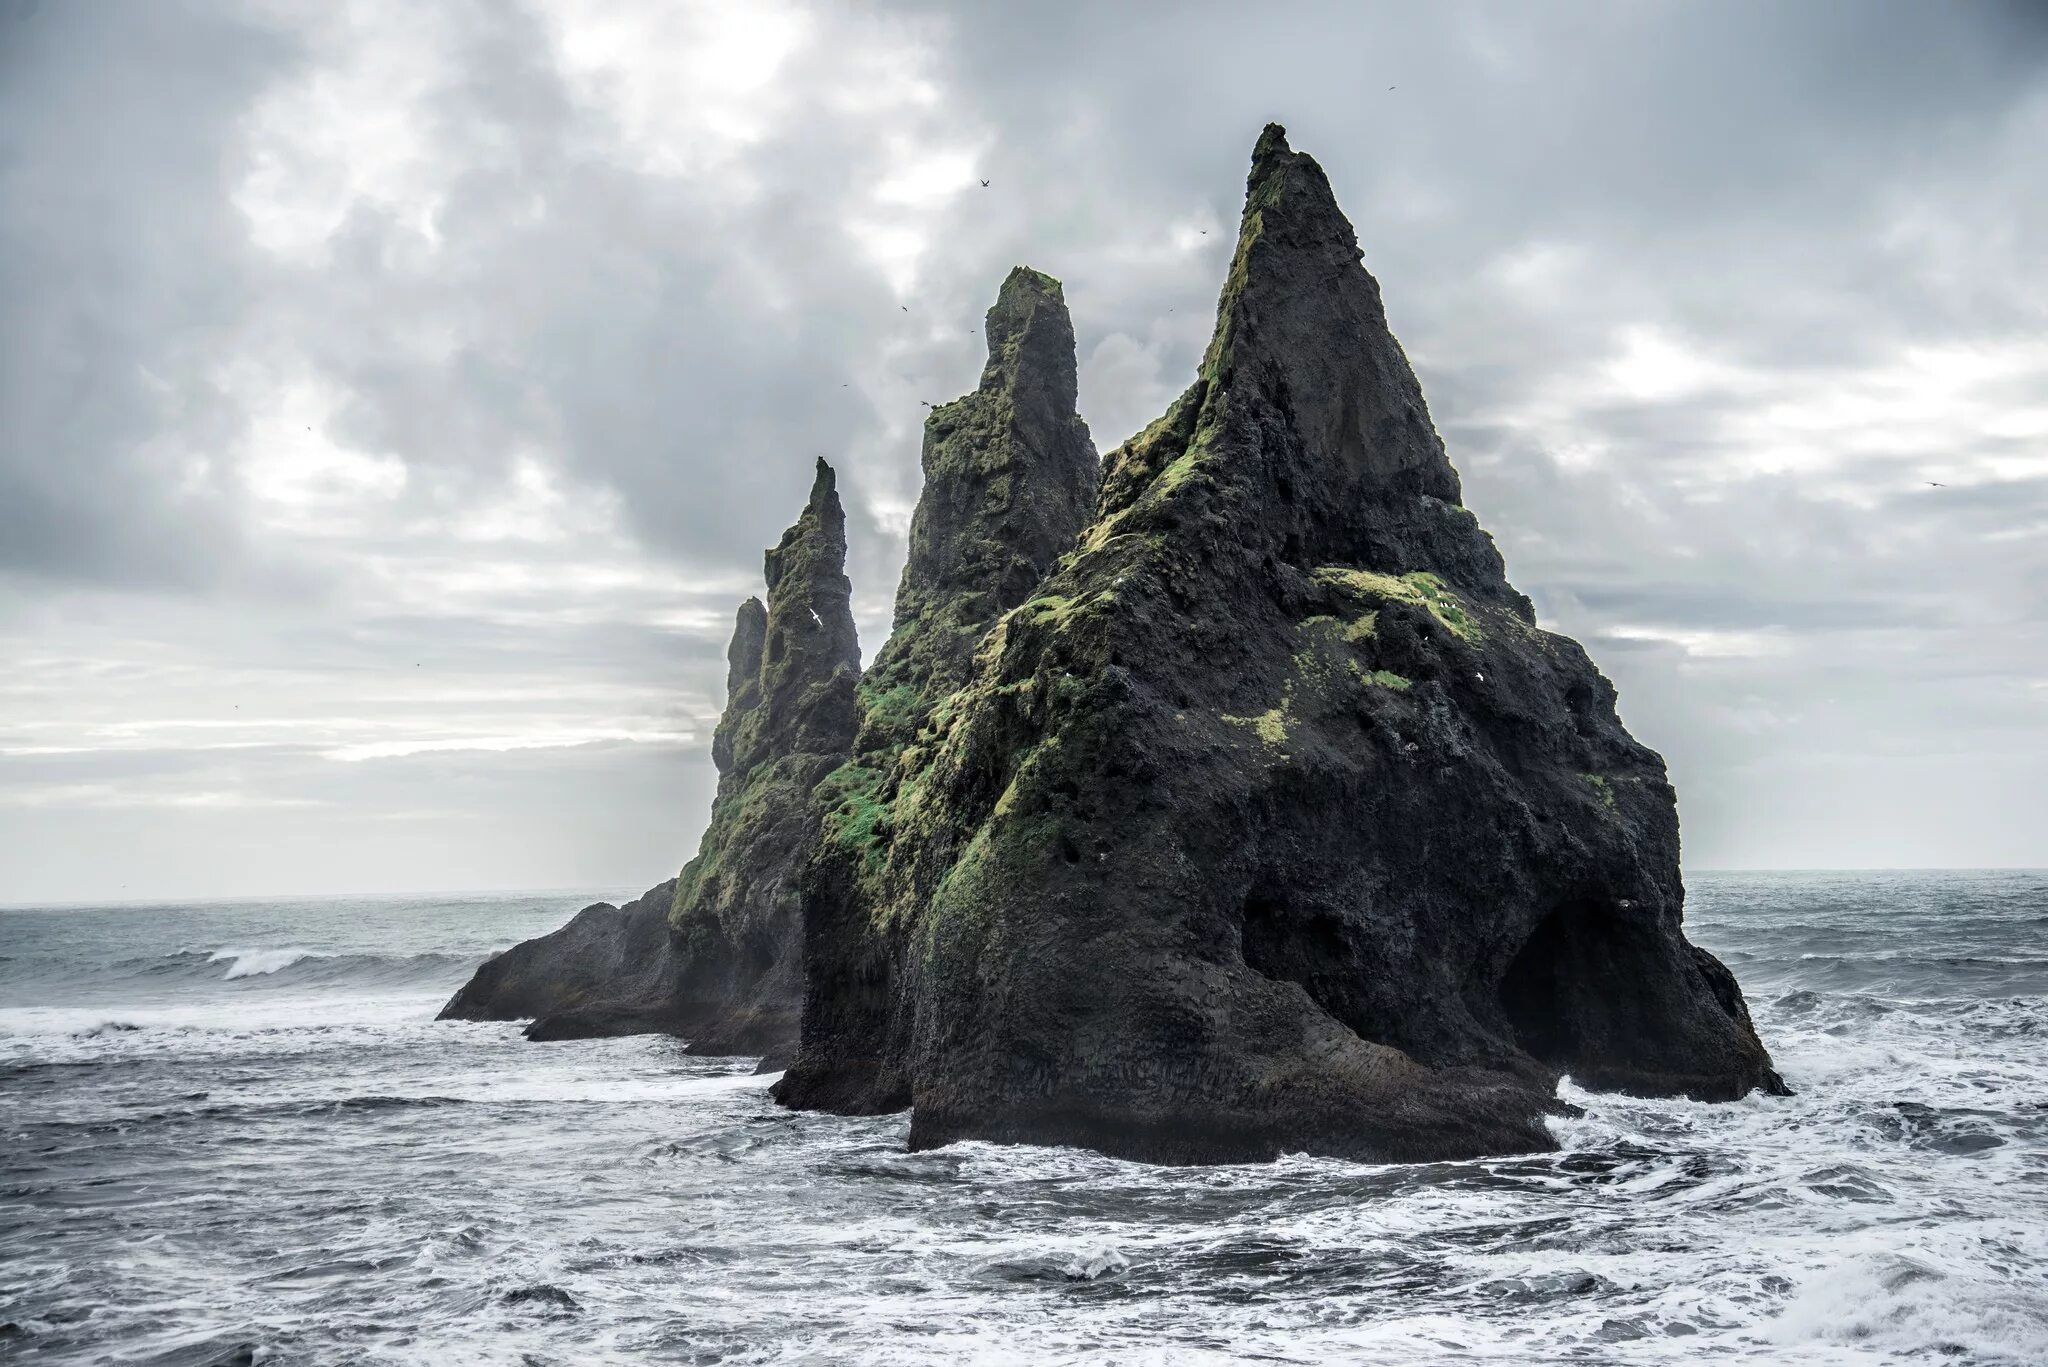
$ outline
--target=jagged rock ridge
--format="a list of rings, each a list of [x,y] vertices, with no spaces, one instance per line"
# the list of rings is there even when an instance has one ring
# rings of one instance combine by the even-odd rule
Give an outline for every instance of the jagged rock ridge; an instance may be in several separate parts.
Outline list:
[[[1727,969],[1683,939],[1675,802],[1660,759],[1622,729],[1611,688],[1574,642],[1540,629],[1472,515],[1323,172],[1269,126],[1255,150],[1241,230],[1213,338],[1193,387],[1106,463],[1099,515],[1069,560],[994,628],[966,685],[934,708],[898,761],[891,798],[868,814],[859,895],[811,912],[811,993],[800,1054],[776,1092],[788,1104],[857,1112],[912,1106],[914,1148],[965,1138],[1071,1144],[1160,1161],[1232,1161],[1300,1150],[1370,1159],[1430,1159],[1551,1147],[1543,1122],[1560,1071],[1596,1087],[1720,1099],[1780,1086]]]

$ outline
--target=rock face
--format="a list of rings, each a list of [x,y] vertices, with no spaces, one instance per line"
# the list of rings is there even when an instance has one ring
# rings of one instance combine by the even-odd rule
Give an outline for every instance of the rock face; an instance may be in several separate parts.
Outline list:
[[[859,715],[854,694],[860,659],[845,574],[845,519],[831,468],[821,460],[805,511],[766,557],[767,605],[750,598],[740,607],[728,656],[728,701],[712,741],[720,782],[699,852],[678,876],[621,909],[602,903],[584,910],[564,929],[522,944],[487,962],[441,1013],[442,1019],[534,1019],[525,1033],[537,1040],[668,1032],[688,1038],[692,1053],[770,1053],[793,1049],[801,997],[801,928],[796,882],[816,843],[819,822],[812,795],[819,779],[846,761]]]
[[[1269,126],[1256,147],[1240,235],[1210,346],[1192,388],[1106,462],[1098,514],[1068,558],[993,629],[957,691],[904,717],[889,779],[832,817],[807,930],[811,989],[800,1055],[776,1091],[786,1104],[853,1112],[913,1108],[913,1148],[963,1139],[1070,1144],[1161,1162],[1234,1161],[1300,1151],[1377,1160],[1435,1159],[1552,1147],[1542,1122],[1561,1071],[1592,1087],[1723,1100],[1778,1083],[1728,970],[1682,937],[1676,806],[1661,760],[1620,726],[1613,690],[1574,642],[1540,629],[1471,513],[1322,170]]]
[[[976,391],[933,410],[926,422],[922,460],[924,482],[896,600],[893,631],[859,688],[863,717],[852,760],[820,785],[824,832],[805,882],[809,987],[806,1031],[814,1040],[837,1039],[857,1053],[877,1034],[893,1000],[887,988],[898,945],[874,919],[885,898],[884,858],[892,840],[889,821],[906,777],[920,773],[926,752],[918,742],[944,724],[939,712],[973,676],[976,651],[998,618],[1027,599],[1094,514],[1099,460],[1078,413],[1074,333],[1059,282],[1028,267],[1017,267],[1007,278],[985,320],[989,355]],[[873,1108],[850,1090],[850,1078],[834,1072],[819,1079],[829,1092],[811,1094],[811,1103]]]

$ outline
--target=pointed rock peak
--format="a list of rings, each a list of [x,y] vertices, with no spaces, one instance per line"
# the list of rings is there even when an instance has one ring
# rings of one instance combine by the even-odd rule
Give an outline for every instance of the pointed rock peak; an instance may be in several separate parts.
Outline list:
[[[1286,533],[1304,550],[1315,547],[1329,558],[1349,558],[1357,548],[1344,546],[1364,504],[1426,496],[1448,505],[1460,502],[1459,482],[1429,420],[1424,398],[1405,354],[1389,328],[1378,285],[1362,264],[1356,235],[1316,160],[1289,147],[1283,128],[1268,124],[1254,149],[1239,237],[1201,373],[1209,404],[1224,403],[1245,419],[1247,404],[1294,431],[1300,444],[1269,451],[1258,476],[1283,505],[1308,488],[1325,496],[1293,511]]]
[[[843,571],[846,547],[844,510],[836,490],[836,472],[821,456],[816,462],[814,481],[804,510],[796,522],[787,529],[777,546],[766,552],[764,562],[770,617],[775,617],[783,579],[801,563],[804,577],[814,580],[836,576],[839,583],[846,583]]]
[[[827,500],[836,502],[836,474],[832,466],[822,457],[817,457],[815,463],[814,481],[809,497],[809,506],[813,509],[820,509]]]
[[[999,290],[997,299],[986,314],[986,328],[992,357],[1042,309],[1051,309],[1064,316],[1066,309],[1061,282],[1028,266],[1019,265],[1009,273]]]
[[[1269,123],[1254,150],[1243,220],[1250,232],[1240,236],[1240,249],[1247,237],[1271,235],[1277,228],[1292,227],[1291,239],[1300,244],[1340,244],[1357,257],[1356,233],[1338,205],[1325,173],[1311,156],[1291,150],[1281,126]]]
[[[1264,126],[1254,149],[1249,184],[1254,187],[1279,163],[1295,155],[1288,142],[1285,127],[1277,122],[1270,122]]]
[[[986,316],[985,329],[989,354],[980,382],[982,392],[1018,387],[1041,392],[1048,409],[1071,412],[1076,402],[1076,363],[1073,327],[1059,280],[1021,264],[1010,272]]]
[[[1267,125],[1254,149],[1234,261],[1223,294],[1211,360],[1228,341],[1234,303],[1261,288],[1284,289],[1291,294],[1332,289],[1341,282],[1370,291],[1374,317],[1362,320],[1385,330],[1384,316],[1379,314],[1377,285],[1358,264],[1360,256],[1354,229],[1339,207],[1324,172],[1311,156],[1291,150],[1281,125]]]
[[[804,735],[787,737],[782,749],[842,750],[851,737],[851,679],[859,670],[859,649],[851,608],[851,584],[845,572],[847,546],[844,515],[832,467],[820,458],[810,496],[802,513],[763,559],[767,588],[766,627],[761,669],[761,688],[770,732],[793,726]],[[817,713],[820,697],[827,703],[822,714]]]
[[[859,652],[846,573],[844,516],[832,467],[820,458],[804,510],[765,557],[766,602],[751,597],[740,606],[729,652],[729,698],[712,743],[720,781],[698,854],[677,879],[669,920],[675,950],[670,1029],[689,1038],[695,1052],[769,1052],[794,1042],[801,970],[801,916],[795,893],[796,875],[810,857],[818,826],[810,795],[821,779],[845,761],[858,721]]]
[[[897,627],[943,615],[962,652],[971,654],[973,635],[1022,599],[1073,541],[1094,510],[1099,464],[1086,425],[1077,413],[1075,338],[1060,281],[1022,264],[1010,271],[986,317],[989,358],[976,391],[935,409],[926,422],[921,463],[925,482],[912,523],[908,558],[897,598]]]

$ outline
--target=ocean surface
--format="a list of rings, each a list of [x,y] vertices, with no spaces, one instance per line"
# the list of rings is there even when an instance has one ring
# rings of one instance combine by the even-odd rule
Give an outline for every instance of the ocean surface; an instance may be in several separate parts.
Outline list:
[[[1712,875],[1691,878],[1690,933],[1733,966],[1795,1097],[1715,1106],[1564,1091],[1587,1115],[1555,1124],[1558,1153],[1453,1164],[1370,1166],[1297,1158],[1261,1166],[1163,1170],[1071,1151],[968,1145],[911,1156],[905,1117],[852,1120],[780,1111],[747,1060],[694,1060],[664,1039],[527,1044],[512,1025],[434,1023],[434,1012],[487,953],[559,924],[588,897],[564,894],[0,909],[0,1357],[39,1362],[568,1363],[1851,1363],[2048,1363],[2048,872]]]

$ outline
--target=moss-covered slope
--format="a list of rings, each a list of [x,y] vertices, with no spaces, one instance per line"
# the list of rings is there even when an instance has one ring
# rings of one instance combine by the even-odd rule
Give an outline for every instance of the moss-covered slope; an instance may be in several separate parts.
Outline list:
[[[976,391],[935,409],[926,421],[922,459],[924,480],[896,602],[894,630],[860,685],[862,720],[852,759],[818,789],[825,833],[806,877],[810,1034],[843,1039],[853,1051],[882,1028],[873,1017],[894,1000],[886,985],[896,950],[887,932],[873,932],[875,912],[888,891],[881,877],[893,835],[891,812],[904,800],[903,781],[920,773],[929,747],[947,726],[957,692],[973,677],[975,654],[1000,616],[1029,597],[1094,514],[1099,464],[1085,425],[1076,413],[1075,337],[1058,280],[1022,266],[1007,277],[985,321],[989,355]]]
[[[777,1093],[788,1104],[852,1111],[913,1107],[914,1146],[965,1138],[1075,1144],[1161,1161],[1227,1161],[1299,1150],[1376,1159],[1423,1159],[1549,1147],[1542,1119],[1561,1070],[1595,1086],[1723,1099],[1777,1083],[1730,975],[1682,937],[1676,806],[1660,760],[1621,728],[1611,687],[1573,642],[1540,629],[1472,515],[1323,172],[1269,127],[1256,147],[1241,231],[1210,348],[1188,393],[1106,462],[1099,514],[1070,558],[989,634],[966,685],[920,715],[883,788],[859,809],[859,914],[811,937],[811,1000],[801,1052]]]
[[[728,705],[715,734],[713,752],[721,776],[699,852],[680,872],[669,919],[677,962],[674,1008],[678,1030],[698,1053],[773,1053],[793,1046],[802,997],[799,877],[818,835],[818,811],[812,795],[820,780],[847,761],[859,716],[855,691],[861,665],[845,569],[845,520],[831,467],[820,458],[806,509],[765,558],[767,607],[743,607],[729,658]]]

